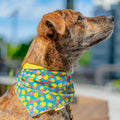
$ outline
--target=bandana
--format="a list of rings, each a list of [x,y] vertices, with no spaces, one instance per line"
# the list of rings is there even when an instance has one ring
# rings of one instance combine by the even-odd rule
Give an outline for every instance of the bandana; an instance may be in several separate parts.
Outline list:
[[[64,72],[56,71],[49,71],[46,69],[40,66],[33,65],[28,63],[26,63],[23,67],[23,68],[19,76],[18,76],[16,85],[15,90],[18,97],[26,108],[32,117],[51,110],[58,109],[68,104],[70,103],[68,102],[72,102],[73,97],[74,93],[74,89],[71,77],[68,73]]]

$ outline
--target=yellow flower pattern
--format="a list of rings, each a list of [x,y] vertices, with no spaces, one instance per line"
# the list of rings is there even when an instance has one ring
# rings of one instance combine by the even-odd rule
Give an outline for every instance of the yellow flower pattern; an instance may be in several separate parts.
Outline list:
[[[22,95],[25,95],[25,90],[22,90]]]
[[[48,75],[44,75],[44,79],[47,80],[48,80]]]
[[[52,107],[52,103],[48,103],[48,107]]]
[[[44,99],[44,97],[40,97],[40,101],[43,101]]]
[[[46,104],[46,102],[40,102],[40,104],[43,108]]]
[[[50,99],[51,97],[50,93],[49,95],[48,93],[46,96],[47,99]]]
[[[15,90],[16,92],[18,97],[26,108],[32,117],[43,113],[47,111],[62,107],[72,101],[74,93],[74,89],[71,77],[68,73],[64,72],[56,71],[49,71],[46,69],[40,66],[33,65],[27,63],[27,65],[25,64],[20,74],[17,79],[18,79]],[[24,82],[23,80],[24,77]],[[34,68],[32,67],[34,66]],[[42,77],[39,77],[40,76]]]

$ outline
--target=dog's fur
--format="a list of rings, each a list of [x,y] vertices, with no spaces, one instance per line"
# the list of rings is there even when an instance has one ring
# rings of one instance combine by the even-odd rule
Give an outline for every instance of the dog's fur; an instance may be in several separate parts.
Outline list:
[[[109,37],[113,30],[113,18],[104,16],[98,17],[93,17],[91,18],[85,17],[80,13],[73,10],[67,9],[63,10],[58,10],[54,12],[44,15],[42,19],[38,25],[37,32],[37,34],[29,49],[27,54],[23,61],[22,65],[27,62],[33,64],[45,67],[49,70],[61,71],[65,71],[71,73],[72,73],[76,63],[78,59],[82,55],[84,51],[104,40]],[[68,120],[72,119],[69,105],[65,106],[66,107],[61,110],[57,111],[53,110],[37,116],[32,118],[20,101],[17,96],[15,92],[15,85],[13,85],[4,96],[1,97],[0,102],[0,120]]]

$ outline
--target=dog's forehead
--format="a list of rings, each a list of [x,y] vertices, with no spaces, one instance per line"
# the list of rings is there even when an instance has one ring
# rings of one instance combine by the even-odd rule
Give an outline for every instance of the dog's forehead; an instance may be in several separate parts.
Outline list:
[[[63,13],[61,14],[69,17],[73,17],[74,16],[75,17],[79,16],[83,16],[81,13],[70,9],[65,9],[60,11]]]
[[[68,25],[70,21],[71,24],[72,23],[76,22],[78,18],[78,16],[84,17],[83,16],[80,12],[79,12],[69,9],[63,9],[65,10],[60,10],[59,12],[64,20],[65,20],[65,23],[66,21]]]
[[[67,17],[71,18],[79,16],[83,16],[82,13],[81,13],[77,11],[75,11],[71,9],[64,9],[62,10],[53,11],[60,14],[62,14],[60,15],[64,18],[68,18]]]
[[[80,12],[72,10],[73,9],[65,9],[60,11],[64,13],[69,13],[75,15],[73,14],[78,15],[76,14],[81,15],[82,15]]]

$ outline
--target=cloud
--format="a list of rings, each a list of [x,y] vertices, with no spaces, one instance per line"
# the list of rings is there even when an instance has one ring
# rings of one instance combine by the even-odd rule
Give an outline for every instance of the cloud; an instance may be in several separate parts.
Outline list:
[[[0,3],[1,7],[0,8],[0,17],[10,17],[14,11],[18,11],[19,17],[25,19],[39,19],[40,17],[41,16],[46,13],[59,9],[63,9],[65,5],[64,6],[64,1],[62,0],[52,0],[52,2],[41,2],[44,0],[8,0],[10,1],[6,0],[1,0]]]
[[[5,18],[6,16],[6,18],[11,16],[15,11],[18,11],[18,15],[20,19],[39,19],[45,14],[58,9],[64,9],[66,7],[65,0],[51,0],[51,2],[48,0],[0,0],[0,6],[1,4],[0,11],[0,17]],[[83,14],[88,16],[91,15],[93,9],[93,5],[92,4],[88,4],[88,2],[91,3],[88,1],[85,2],[81,0],[76,0],[75,3],[75,10],[81,11]]]
[[[117,3],[120,2],[120,0],[93,0],[95,5],[100,6],[98,5],[104,6],[102,7],[106,10],[110,10],[111,5],[115,4],[119,4]]]
[[[8,0],[10,1],[6,0],[1,0],[0,3],[1,4],[0,11],[0,17],[10,17],[14,11],[18,10],[20,13],[20,14],[23,13],[23,9],[24,11],[25,12],[29,9],[27,8],[31,8],[32,4],[34,4],[35,0],[24,0],[26,1],[22,0]]]
[[[6,23],[3,24],[3,20],[0,24],[0,34],[4,36],[6,36],[7,40],[11,42],[11,39],[13,39],[11,33],[12,33],[11,22],[12,19],[9,17],[14,14],[14,16],[17,10],[18,12],[18,29],[16,30],[17,32],[17,37],[15,37],[15,41],[21,42],[25,42],[21,40],[24,40],[31,37],[36,35],[36,28],[39,21],[42,17],[45,14],[53,11],[58,9],[62,9],[66,8],[65,0],[0,0],[0,6],[1,4],[0,11],[0,19],[8,20],[9,22],[6,27],[6,24]],[[91,16],[92,15],[93,5],[91,4],[86,3],[82,0],[76,0],[75,3],[75,10],[82,12],[83,14],[87,16]]]
[[[86,0],[86,2],[82,1],[78,0],[80,1],[75,2],[75,10],[81,12],[84,16],[88,16],[89,17],[93,16],[94,4],[93,6],[92,0],[91,1],[91,3],[89,0],[89,4]]]
[[[36,28],[38,23],[44,14],[45,14],[58,9],[62,9],[65,8],[64,0],[52,0],[48,2],[48,0],[0,0],[0,6],[1,4],[0,11],[0,30],[0,35],[5,36],[5,38],[6,40],[11,42],[12,38],[12,33],[13,29],[11,27],[11,23],[13,19],[13,18],[10,17],[17,12],[15,11],[18,11],[18,25],[17,34],[15,38],[16,39],[15,42],[24,42],[20,40],[23,40],[29,38],[36,35]]]

